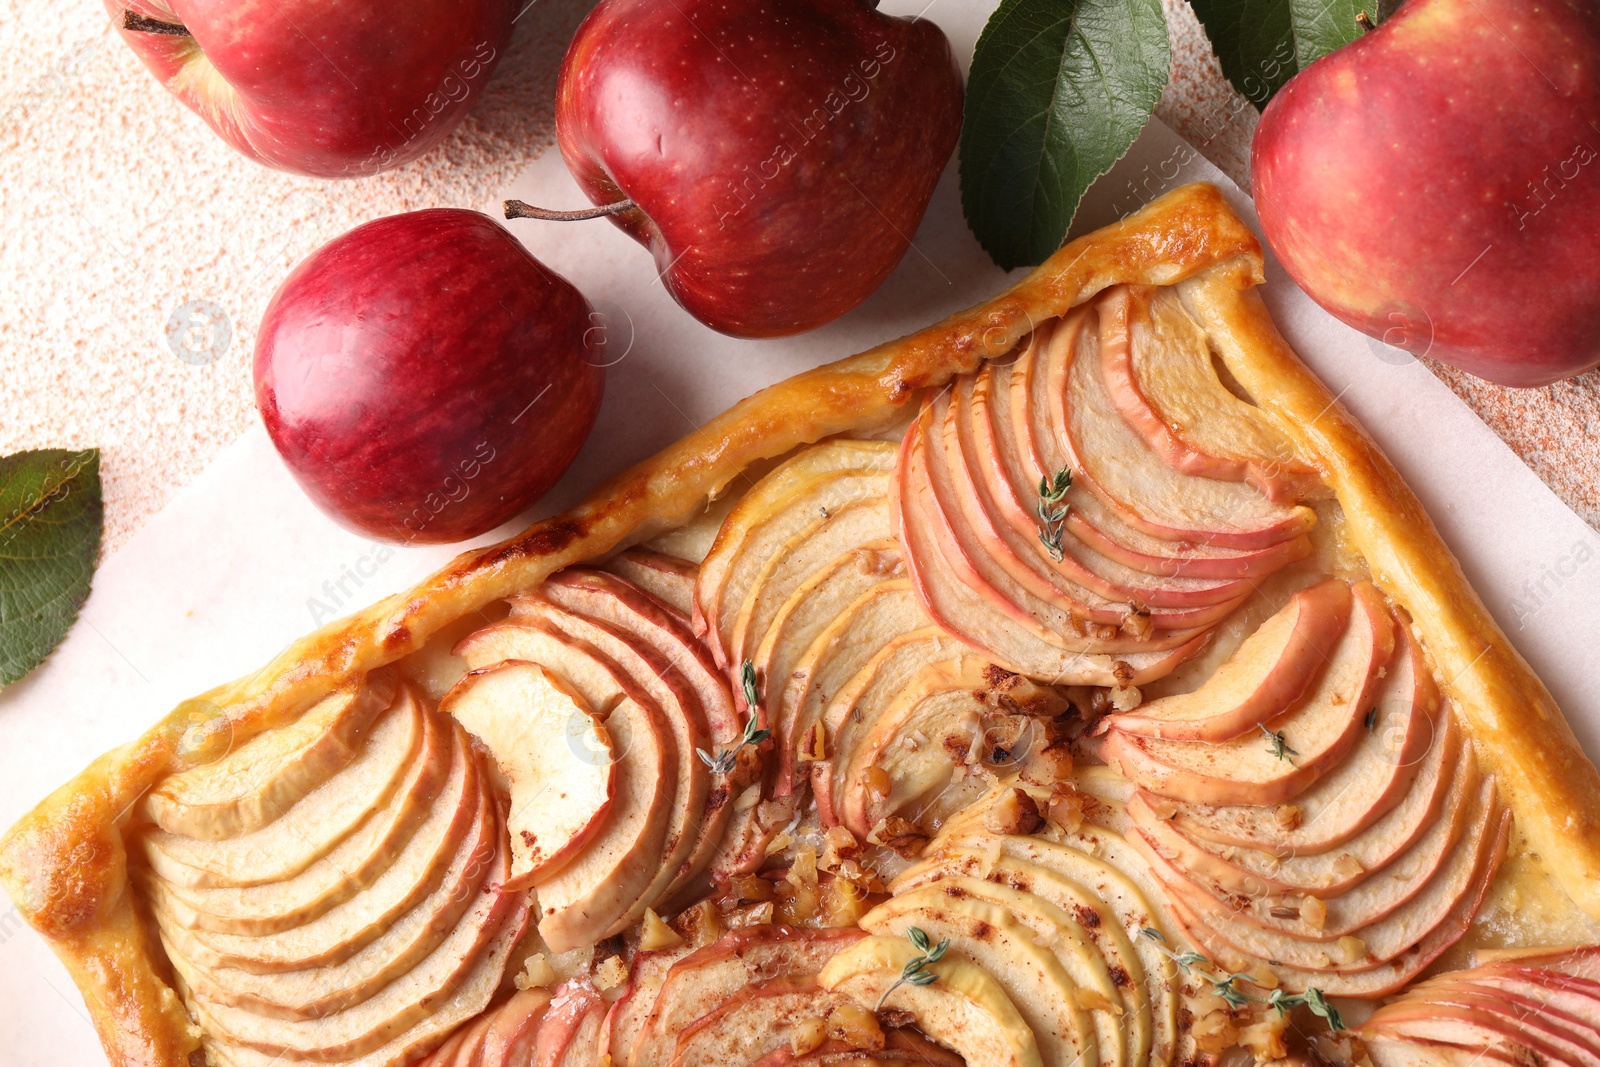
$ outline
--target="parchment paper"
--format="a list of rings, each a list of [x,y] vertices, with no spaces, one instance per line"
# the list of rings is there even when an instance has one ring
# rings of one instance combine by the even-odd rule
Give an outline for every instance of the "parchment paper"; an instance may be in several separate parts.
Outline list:
[[[316,511],[291,482],[260,426],[248,431],[100,569],[82,619],[45,667],[0,696],[0,826],[7,826],[100,753],[133,737],[180,699],[259,667],[294,637],[418,580],[460,549],[392,549],[344,532]],[[1600,700],[1583,678],[1600,646],[1600,537],[1567,508],[1437,379],[1403,352],[1370,342],[1321,311],[1272,264],[1265,296],[1290,342],[1376,437],[1421,498],[1498,620],[1555,693],[1591,757],[1600,756]],[[877,295],[844,319],[806,336],[775,342],[741,342],[709,332],[680,310],[657,281],[649,255],[606,222],[564,227],[519,223],[515,231],[537,256],[579,285],[606,318],[614,364],[599,425],[572,470],[533,515],[564,509],[604,478],[676,439],[738,399],[782,377],[920,327],[1005,287],[1009,278],[986,258],[961,219],[953,163],[904,262]],[[19,1067],[102,1063],[103,1054],[67,974],[7,902],[0,902],[0,1061]],[[1090,194],[1075,230],[1102,224],[1186,180],[1216,181],[1252,223],[1251,203],[1220,173],[1158,122]],[[502,193],[553,206],[581,206],[585,201],[552,150]],[[948,30],[958,55],[968,56],[991,4],[950,5],[929,14]],[[892,3],[885,9],[915,13],[918,4]]]

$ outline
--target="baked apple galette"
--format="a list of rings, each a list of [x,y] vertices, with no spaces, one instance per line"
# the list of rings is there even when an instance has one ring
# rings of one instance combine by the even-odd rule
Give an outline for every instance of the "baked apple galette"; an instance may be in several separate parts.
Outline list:
[[[467,554],[420,586],[302,640],[261,672],[203,695],[48,798],[3,841],[4,884],[74,974],[113,1064],[712,1067],[925,1063],[943,1067],[1183,1067],[1225,1063],[1600,1066],[1600,781],[1543,688],[1496,628],[1396,472],[1277,335],[1252,287],[1263,277],[1260,247],[1211,186],[1189,186],[1070,246],[1009,291],[925,331],[773,386],[511,542]]]

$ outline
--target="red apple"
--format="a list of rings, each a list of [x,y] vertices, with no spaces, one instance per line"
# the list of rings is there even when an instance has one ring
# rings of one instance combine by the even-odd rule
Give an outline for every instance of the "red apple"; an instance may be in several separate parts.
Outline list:
[[[1589,0],[1410,0],[1374,31],[1313,64],[1285,86],[1264,111],[1252,149],[1254,192],[1264,234],[1294,280],[1327,310],[1357,329],[1503,384],[1535,387],[1600,365],[1600,110],[1600,6]]]
[[[461,119],[489,77],[510,36],[514,0],[256,0],[104,0],[123,37],[167,89],[198,114],[228,143],[258,163],[324,179],[367,175],[416,159],[442,140]]]
[[[611,219],[652,251],[668,289],[697,319],[724,333],[753,337],[788,335],[821,326],[854,307],[878,287],[904,255],[958,137],[963,83],[947,39],[931,22],[885,16],[866,0],[604,0],[581,24],[562,64],[557,103],[558,141],[567,164],[593,203],[632,202]]]
[[[533,504],[569,466],[594,424],[603,389],[603,358],[591,349],[604,341],[591,330],[591,307],[575,287],[535,259],[502,226],[480,212],[435,208],[378,219],[334,239],[297,266],[274,295],[264,315],[257,341],[254,372],[258,407],[271,438],[297,481],[319,507],[349,528],[391,541],[428,543],[459,541],[491,529]]]

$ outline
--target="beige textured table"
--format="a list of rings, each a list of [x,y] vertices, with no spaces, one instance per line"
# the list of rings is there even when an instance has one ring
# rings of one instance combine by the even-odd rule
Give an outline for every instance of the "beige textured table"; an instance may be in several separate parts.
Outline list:
[[[249,378],[255,326],[274,287],[294,262],[331,237],[374,216],[441,204],[492,208],[492,196],[552,143],[551,109],[555,72],[566,41],[593,0],[536,0],[518,21],[516,37],[480,103],[452,139],[425,159],[391,174],[354,182],[322,182],[269,172],[233,153],[155,83],[112,31],[102,6],[92,0],[6,0],[0,20],[0,50],[10,58],[0,73],[0,454],[32,446],[100,446],[107,501],[106,551],[112,551],[255,419]],[[1600,375],[1530,391],[1503,390],[1435,366],[1435,371],[1589,524],[1600,524]],[[1157,113],[1236,180],[1247,183],[1248,144],[1256,113],[1226,86],[1185,2],[1166,0],[1174,41],[1174,78]]]

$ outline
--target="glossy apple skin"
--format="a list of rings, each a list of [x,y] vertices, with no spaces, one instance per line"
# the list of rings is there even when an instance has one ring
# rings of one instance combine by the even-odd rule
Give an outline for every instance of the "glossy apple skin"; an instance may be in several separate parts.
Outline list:
[[[433,209],[382,218],[353,229],[312,254],[287,277],[265,312],[256,344],[254,378],[258,408],[266,428],[294,477],[317,506],[349,528],[390,542],[456,542],[494,528],[533,504],[565,471],[591,430],[602,398],[604,374],[588,302],[572,285],[539,262],[495,221],[473,210]]]
[[[853,308],[879,286],[905,254],[959,134],[963,81],[946,37],[934,24],[878,14],[865,0],[602,0],[581,25],[564,59],[558,87],[557,126],[560,149],[577,181],[596,205],[631,197],[638,209],[611,218],[651,250],[669,291],[695,318],[724,333],[750,337],[785,336],[818,327]]]
[[[1600,7],[1587,0],[1410,0],[1374,31],[1325,57],[1291,80],[1266,108],[1254,139],[1253,191],[1266,237],[1294,280],[1327,310],[1357,329],[1505,385],[1538,386],[1600,365],[1600,68]]]
[[[320,178],[360,177],[409,162],[439,143],[459,122],[488,79],[509,40],[515,9],[509,0],[103,0],[121,34],[159,81],[240,153],[269,167]],[[124,9],[188,28],[191,36],[171,36],[122,28]]]

